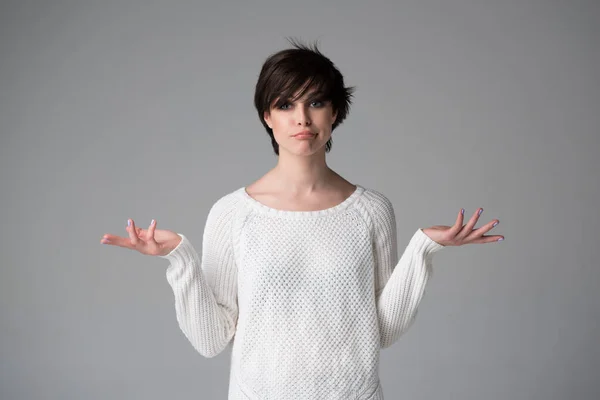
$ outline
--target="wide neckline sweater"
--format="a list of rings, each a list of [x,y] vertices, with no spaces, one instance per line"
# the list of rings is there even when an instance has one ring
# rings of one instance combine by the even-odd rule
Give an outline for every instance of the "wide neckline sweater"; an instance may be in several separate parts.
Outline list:
[[[398,259],[395,211],[389,199],[376,190],[356,185],[356,190],[340,204],[323,210],[309,211],[280,210],[268,206],[251,197],[244,186],[223,196],[211,206],[205,225],[200,256],[185,235],[178,233],[182,241],[168,254],[161,257],[170,261],[165,275],[174,292],[176,315],[179,327],[196,350],[205,357],[214,357],[232,344],[228,400],[345,399],[383,400],[383,389],[378,375],[380,349],[392,346],[414,321],[428,280],[432,274],[432,255],[444,247],[431,239],[418,228]]]

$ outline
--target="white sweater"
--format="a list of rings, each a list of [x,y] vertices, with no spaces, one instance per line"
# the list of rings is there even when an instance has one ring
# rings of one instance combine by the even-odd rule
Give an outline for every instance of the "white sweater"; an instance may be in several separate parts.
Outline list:
[[[430,239],[420,228],[415,232],[402,255],[398,260],[395,214],[391,202],[378,191],[357,185],[356,191],[338,206],[318,211],[288,211],[271,208],[250,197],[243,187],[222,197],[214,203],[208,215],[203,236],[201,259],[186,237],[180,233],[181,242],[170,254],[161,257],[171,261],[165,275],[174,293],[177,320],[182,331],[197,351],[205,357],[214,357],[232,343],[228,400],[383,399],[383,391],[378,374],[380,349],[391,346],[413,322],[427,282],[432,273],[432,254],[445,247]]]

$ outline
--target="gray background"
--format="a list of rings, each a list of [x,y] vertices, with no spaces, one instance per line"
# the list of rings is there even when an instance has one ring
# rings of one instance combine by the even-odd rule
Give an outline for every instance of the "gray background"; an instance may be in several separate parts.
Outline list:
[[[393,347],[382,351],[380,375],[386,399],[600,399],[600,279],[598,233],[600,122],[599,46],[600,4],[596,1],[308,1],[291,2],[25,1],[2,2],[0,10],[1,245],[0,308],[0,399],[145,399],[180,398],[225,399],[231,347],[211,360],[197,354],[176,323],[173,294],[165,278],[166,260],[99,243],[103,233],[124,234],[127,217],[145,228],[156,217],[159,227],[187,234],[199,253],[208,208],[220,197],[255,180],[275,165],[276,158],[253,107],[253,90],[261,65],[268,55],[289,46],[285,36],[318,41],[322,50],[341,69],[348,85],[358,86],[350,117],[336,130],[328,164],[349,181],[384,192],[395,205],[400,252],[418,227],[453,223],[461,206],[469,218],[478,206],[485,209],[478,226],[497,217],[501,224],[491,232],[507,236],[505,242],[449,248],[434,255],[434,272],[414,325]]]

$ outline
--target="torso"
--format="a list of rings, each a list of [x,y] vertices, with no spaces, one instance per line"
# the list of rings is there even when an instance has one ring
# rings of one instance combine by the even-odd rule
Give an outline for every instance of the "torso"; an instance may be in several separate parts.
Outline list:
[[[266,175],[253,183],[246,187],[246,191],[250,197],[267,206],[275,209],[289,211],[315,211],[327,209],[335,206],[341,203],[354,193],[358,187],[336,174],[336,179],[331,184],[329,188],[325,189],[321,192],[312,194],[306,198],[298,198],[278,191],[269,181]]]

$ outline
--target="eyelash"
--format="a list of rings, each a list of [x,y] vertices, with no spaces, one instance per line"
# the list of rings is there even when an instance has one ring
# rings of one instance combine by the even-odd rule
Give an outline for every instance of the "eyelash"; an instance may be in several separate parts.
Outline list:
[[[319,108],[323,106],[324,106],[324,101],[319,100],[315,100],[310,103],[321,103],[321,105],[320,106],[316,106],[315,108]],[[281,108],[284,106],[289,105],[289,103],[285,103],[278,107],[276,107],[280,110],[285,111],[290,109],[287,108]]]

